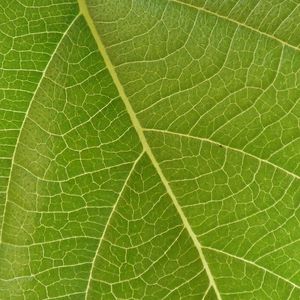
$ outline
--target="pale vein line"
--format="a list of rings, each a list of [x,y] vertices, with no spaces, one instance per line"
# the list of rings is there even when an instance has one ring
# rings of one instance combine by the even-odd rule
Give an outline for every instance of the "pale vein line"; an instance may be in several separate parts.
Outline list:
[[[222,250],[216,249],[217,248],[212,248],[207,246],[203,246],[203,248],[211,251],[223,254],[223,255],[231,257],[240,261],[242,261],[247,264],[249,264],[264,271],[265,272],[271,274],[276,277],[277,277],[286,282],[299,289],[300,289],[300,286],[292,282],[288,279],[266,268],[242,257],[237,256],[233,254],[231,254]]]
[[[68,33],[70,29],[76,21],[79,16],[78,14],[72,21],[68,27],[62,35],[53,52],[48,62],[43,71],[34,93],[32,97],[26,112],[22,123],[20,129],[12,157],[11,165],[7,186],[6,193],[6,197],[4,205],[3,216],[1,226],[0,228],[1,232],[0,239],[0,243],[2,242],[3,234],[3,230],[4,222],[6,211],[8,199],[8,192],[10,187],[11,179],[12,172],[15,158],[17,151],[18,146],[23,129],[33,102],[39,88],[44,78],[49,66],[53,59],[64,38]]]
[[[168,0],[171,2],[190,7],[204,12],[208,14],[213,15],[219,18],[223,19],[241,26],[265,36],[282,44],[294,49],[298,51],[300,50],[300,48],[289,43],[281,39],[274,36],[274,35],[263,32],[253,27],[246,24],[233,19],[209,10],[202,7],[199,7],[195,5],[191,4],[185,3],[179,0]]]
[[[209,285],[207,289],[203,295],[202,298],[202,300],[205,300],[206,296],[208,295],[211,288],[211,285]]]
[[[199,137],[187,134],[181,133],[165,130],[146,128],[145,127],[144,131],[153,132],[158,132],[164,134],[174,135],[178,136],[206,142],[219,146],[221,146],[230,150],[241,153],[244,155],[248,156],[267,164],[272,166],[276,169],[278,169],[289,175],[293,177],[293,178],[300,179],[300,176],[293,173],[284,168],[281,167],[265,159],[263,159],[257,156],[243,150],[226,145],[210,139],[206,138]]]
[[[37,279],[36,277],[43,274],[47,273],[52,270],[58,270],[70,267],[75,267],[80,266],[89,265],[92,263],[88,262],[81,262],[83,263],[68,264],[56,266],[52,266],[39,272],[28,275],[17,276],[6,279],[1,279],[1,281],[6,282],[11,282],[19,280],[33,278]]]
[[[93,278],[92,277],[93,269],[95,265],[95,262],[99,252],[106,233],[111,220],[115,212],[119,202],[121,198],[131,176],[138,162],[145,152],[143,150],[142,152],[138,157],[133,164],[131,169],[124,183],[117,199],[115,203],[112,208],[109,216],[102,234],[100,238],[99,243],[92,262],[92,266],[90,272],[87,286],[85,294],[85,300],[88,299],[88,293],[90,289],[90,285]]]
[[[35,242],[31,244],[20,244],[22,245],[15,244],[8,242],[2,242],[3,245],[9,246],[15,248],[21,248],[19,249],[26,248],[30,248],[36,246],[43,245],[52,244],[56,243],[59,244],[65,241],[75,240],[79,239],[83,239],[90,240],[99,241],[99,239],[93,236],[83,235],[82,236],[78,235],[79,236],[63,237],[59,239],[51,240],[47,241]],[[110,207],[111,209],[111,206]]]
[[[132,123],[136,131],[143,146],[144,151],[148,154],[152,164],[156,170],[179,215],[181,218],[183,224],[190,236],[198,252],[206,272],[211,285],[214,289],[218,300],[221,300],[221,296],[212,274],[204,255],[202,249],[202,247],[191,227],[169,184],[160,167],[147,141],[140,123],[133,109],[121,83],[116,72],[115,68],[110,59],[107,53],[104,45],[99,35],[91,17],[89,13],[87,5],[84,0],[78,0],[80,10],[83,15],[84,16],[97,44],[99,51],[102,56],[115,85],[126,108]]]
[[[181,290],[179,289],[186,285],[191,284],[191,282],[199,276],[200,276],[203,271],[204,273],[203,268],[201,272],[197,273],[191,278],[189,280],[183,281],[180,285],[176,286],[177,287],[173,289],[160,300],[164,300],[169,298],[167,297],[171,297],[169,296],[176,291]],[[202,299],[204,299],[203,297],[206,295],[208,290],[210,290],[211,286],[209,283],[207,290],[206,290],[204,295],[203,295]]]

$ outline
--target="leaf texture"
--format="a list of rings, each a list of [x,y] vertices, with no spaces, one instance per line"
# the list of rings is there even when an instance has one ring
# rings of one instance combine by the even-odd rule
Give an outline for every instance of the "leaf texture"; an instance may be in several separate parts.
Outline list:
[[[273,1],[131,0],[43,1],[29,0],[11,1],[5,0],[0,3],[0,58],[1,62],[0,103],[0,300],[71,299],[102,300],[119,299],[269,299],[273,300],[300,299],[300,188],[300,47],[300,5],[295,1]]]

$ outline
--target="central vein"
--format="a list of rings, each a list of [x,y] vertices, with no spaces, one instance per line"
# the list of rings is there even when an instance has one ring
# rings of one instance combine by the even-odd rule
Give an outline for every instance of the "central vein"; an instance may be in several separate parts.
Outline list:
[[[132,123],[138,135],[145,152],[146,152],[149,157],[161,180],[164,185],[167,192],[172,200],[175,207],[181,219],[184,226],[188,232],[198,252],[205,270],[207,274],[210,284],[214,289],[217,296],[218,300],[221,300],[221,296],[212,274],[209,267],[204,255],[201,244],[196,236],[189,223],[170,186],[168,181],[164,175],[147,141],[142,127],[136,115],[124,90],[123,86],[120,81],[113,65],[107,53],[104,45],[100,37],[93,21],[91,17],[85,0],[78,0],[80,11],[84,17],[97,44],[99,51],[103,58],[107,68],[119,93],[119,94],[123,101]]]

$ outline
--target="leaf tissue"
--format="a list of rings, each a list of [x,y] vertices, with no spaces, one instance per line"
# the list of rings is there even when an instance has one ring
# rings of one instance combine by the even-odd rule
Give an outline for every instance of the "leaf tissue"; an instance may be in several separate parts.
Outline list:
[[[72,300],[155,299],[250,300],[299,300],[300,294],[300,2],[296,0],[263,0],[257,1],[223,0],[0,0],[0,300],[38,300],[49,299]]]

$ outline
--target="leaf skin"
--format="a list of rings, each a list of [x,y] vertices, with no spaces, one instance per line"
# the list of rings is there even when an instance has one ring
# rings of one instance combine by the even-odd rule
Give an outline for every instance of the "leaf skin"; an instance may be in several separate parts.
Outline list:
[[[147,299],[258,299],[287,300],[300,299],[300,232],[299,228],[300,170],[300,103],[299,7],[292,1],[260,1],[241,5],[240,1],[162,0],[122,0],[52,1],[1,1],[0,56],[2,64],[0,87],[0,300],[68,299],[72,300]]]

